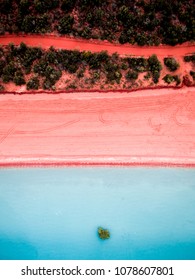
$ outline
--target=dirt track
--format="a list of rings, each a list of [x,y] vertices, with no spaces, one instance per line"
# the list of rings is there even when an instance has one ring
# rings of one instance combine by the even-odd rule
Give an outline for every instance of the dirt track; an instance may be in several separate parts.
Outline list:
[[[195,166],[195,92],[193,88],[183,88],[178,91],[174,90],[142,91],[131,94],[108,93],[104,94],[89,93],[48,95],[44,94],[38,95],[0,95],[0,166],[43,165],[111,164],[137,165],[141,164],[152,165],[174,165]]]
[[[39,46],[46,49],[50,47],[50,46],[54,46],[55,48],[68,49],[72,50],[75,49],[83,51],[99,52],[103,50],[107,50],[109,54],[116,52],[122,55],[150,56],[155,53],[158,57],[171,55],[176,56],[183,56],[195,52],[195,45],[190,45],[186,44],[180,45],[174,47],[168,46],[162,46],[154,47],[156,46],[148,47],[143,47],[133,46],[128,44],[122,45],[117,44],[113,44],[96,40],[82,40],[65,37],[59,37],[51,35],[43,36],[33,35],[23,36],[9,35],[4,36],[0,36],[0,45],[6,45],[12,42],[17,45],[23,42],[28,45],[35,46]]]

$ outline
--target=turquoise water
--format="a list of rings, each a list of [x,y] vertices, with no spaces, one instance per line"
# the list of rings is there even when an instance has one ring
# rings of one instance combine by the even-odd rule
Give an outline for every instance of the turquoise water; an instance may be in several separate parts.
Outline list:
[[[103,259],[195,259],[195,169],[165,168],[54,168],[47,169],[0,169],[0,259]],[[98,238],[97,231],[98,225],[110,230],[111,238],[103,241]]]

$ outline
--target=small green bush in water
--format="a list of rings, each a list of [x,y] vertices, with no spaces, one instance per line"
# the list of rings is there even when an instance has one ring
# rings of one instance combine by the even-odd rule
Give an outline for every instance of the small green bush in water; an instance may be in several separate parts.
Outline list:
[[[106,240],[104,239],[109,239],[110,238],[110,234],[108,230],[106,229],[104,229],[100,227],[98,229],[98,234],[101,239]]]

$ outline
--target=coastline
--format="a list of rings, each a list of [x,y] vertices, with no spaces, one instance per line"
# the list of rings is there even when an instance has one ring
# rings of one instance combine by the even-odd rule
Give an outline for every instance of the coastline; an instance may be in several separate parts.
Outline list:
[[[133,160],[125,161],[124,159],[119,162],[119,160],[117,157],[116,162],[113,161],[111,162],[104,160],[98,162],[93,160],[91,162],[83,159],[83,161],[69,159],[69,160],[65,161],[58,159],[50,159],[47,161],[46,159],[34,158],[35,159],[23,160],[25,159],[19,160],[21,159],[14,160],[6,159],[6,161],[0,161],[0,169],[5,168],[48,168],[79,167],[83,168],[92,167],[119,167],[144,167],[151,168],[155,167],[178,168],[195,168],[195,160],[183,159],[177,158],[179,159],[171,159],[167,158],[163,159],[157,159],[156,162],[153,158],[149,159],[150,158],[142,159],[138,158],[137,161]]]

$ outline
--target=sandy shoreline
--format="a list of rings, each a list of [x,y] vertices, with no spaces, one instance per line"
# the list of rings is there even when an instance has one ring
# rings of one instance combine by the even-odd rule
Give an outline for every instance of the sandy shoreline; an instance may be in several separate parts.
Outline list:
[[[195,88],[182,88],[177,91],[170,89],[139,91],[129,94],[106,93],[101,95],[97,93],[89,94],[85,93],[50,95],[46,94],[36,95],[0,95],[0,167],[33,166],[99,166],[103,165],[114,166],[138,166],[142,165],[151,166],[178,166],[195,167]]]
[[[66,161],[61,160],[57,159],[50,159],[47,161],[43,159],[38,158],[38,159],[35,158],[26,160],[22,159],[12,160],[8,159],[8,162],[4,160],[0,163],[0,168],[52,168],[75,167],[83,167],[81,168],[90,167],[146,167],[150,168],[155,167],[188,168],[195,168],[195,164],[193,159],[189,160],[184,159],[183,162],[180,158],[176,159],[163,158],[163,160],[156,159],[156,161],[152,158],[153,159],[145,158],[146,159],[140,158],[136,161],[125,161],[123,158],[120,162],[117,158],[117,162],[103,160],[101,161],[93,161],[95,160],[88,161],[88,159],[79,161],[79,159],[75,161],[71,159]]]

